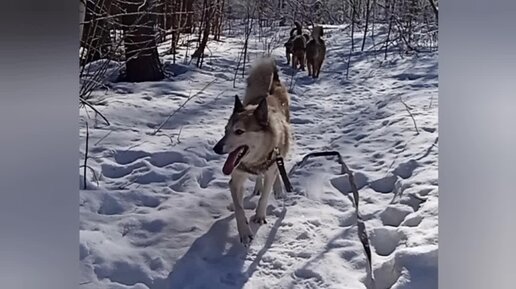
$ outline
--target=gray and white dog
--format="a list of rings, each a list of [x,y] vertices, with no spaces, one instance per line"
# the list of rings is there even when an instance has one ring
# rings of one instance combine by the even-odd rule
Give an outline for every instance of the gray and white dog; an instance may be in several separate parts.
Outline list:
[[[254,191],[260,191],[260,197],[256,213],[250,220],[259,224],[266,224],[266,210],[269,197],[273,187],[280,189],[279,173],[275,161],[277,156],[285,157],[289,151],[291,139],[290,116],[290,99],[286,88],[279,79],[277,67],[273,59],[267,57],[259,60],[254,64],[247,79],[247,85],[243,102],[236,95],[233,111],[225,128],[225,134],[213,149],[218,154],[228,154],[226,161],[222,169],[223,173],[232,176],[229,184],[234,207],[236,222],[241,241],[246,247],[253,238],[253,233],[250,228],[245,214],[243,205],[244,183],[252,175],[257,175],[257,182]]]

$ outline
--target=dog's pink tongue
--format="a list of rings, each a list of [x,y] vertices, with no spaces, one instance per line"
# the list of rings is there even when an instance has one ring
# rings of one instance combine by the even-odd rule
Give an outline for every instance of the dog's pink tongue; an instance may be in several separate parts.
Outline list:
[[[222,170],[225,175],[230,175],[232,172],[235,166],[235,163],[236,161],[240,150],[238,149],[236,150],[235,150],[229,154],[225,163]]]

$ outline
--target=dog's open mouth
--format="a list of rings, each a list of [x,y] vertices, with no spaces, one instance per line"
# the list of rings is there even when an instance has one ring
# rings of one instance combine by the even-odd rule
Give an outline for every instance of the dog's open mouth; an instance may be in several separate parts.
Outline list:
[[[237,167],[241,160],[245,155],[248,151],[248,146],[244,145],[239,147],[230,153],[229,154],[225,163],[222,170],[225,175],[230,175],[234,169],[236,167]]]

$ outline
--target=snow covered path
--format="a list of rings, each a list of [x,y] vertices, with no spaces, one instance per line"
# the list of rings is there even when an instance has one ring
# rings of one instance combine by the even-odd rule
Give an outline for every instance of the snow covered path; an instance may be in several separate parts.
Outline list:
[[[172,80],[150,83],[109,83],[109,90],[95,92],[96,96],[106,98],[107,105],[98,107],[112,123],[108,128],[99,120],[90,119],[89,165],[101,176],[98,185],[92,174],[88,175],[89,190],[80,191],[80,259],[82,288],[138,288],[165,289],[188,288],[365,288],[367,262],[358,237],[352,203],[345,194],[349,187],[334,161],[321,159],[311,161],[291,177],[296,193],[287,195],[285,200],[270,199],[267,224],[253,227],[256,232],[255,240],[247,250],[240,245],[232,212],[227,208],[231,200],[227,183],[229,178],[220,172],[225,158],[213,153],[212,147],[221,136],[232,107],[234,94],[243,95],[244,80],[239,77],[233,89],[233,76],[242,39],[228,36],[223,42],[210,44],[212,57],[206,58],[203,69],[171,64],[171,56],[164,56],[165,68],[178,74]],[[314,81],[303,72],[297,72],[292,93],[292,123],[295,140],[287,168],[301,159],[304,154],[318,150],[338,150],[355,175],[361,196],[361,211],[365,219],[373,251],[373,268],[378,288],[437,288],[438,216],[437,135],[438,84],[437,71],[437,53],[423,53],[416,56],[394,56],[383,62],[383,57],[357,53],[352,59],[349,80],[345,76],[350,40],[341,26],[333,26],[326,29],[328,55],[319,79]],[[280,77],[289,86],[291,72],[280,49],[273,51],[282,72]],[[160,124],[189,97],[199,93],[170,119],[159,133],[152,135]],[[250,183],[245,203],[248,217],[252,215],[258,199],[252,196]],[[259,42],[252,41],[251,60],[261,54]],[[80,130],[82,159],[86,129]],[[417,124],[418,133],[403,101],[407,105]],[[87,114],[82,109],[80,118],[87,119]]]

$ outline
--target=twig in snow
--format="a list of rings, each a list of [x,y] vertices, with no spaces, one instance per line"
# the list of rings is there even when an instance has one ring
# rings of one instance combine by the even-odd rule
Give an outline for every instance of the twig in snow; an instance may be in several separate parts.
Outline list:
[[[182,126],[179,131],[178,135],[177,136],[177,142],[178,144],[181,143],[180,138],[183,127],[184,126]]]
[[[417,124],[413,115],[410,110],[410,107],[405,103],[401,97],[400,98],[401,103],[405,106],[406,109],[413,121],[415,127],[416,133],[416,135],[419,135],[419,131],[417,125]]]
[[[184,126],[182,126],[179,131],[179,133],[178,133],[176,138],[176,142],[174,142],[174,138],[173,140],[172,136],[165,134],[160,134],[156,136],[164,136],[168,138],[170,140],[171,146],[174,146],[180,143],[181,143],[181,142],[180,138],[183,127]]]
[[[178,107],[173,113],[169,115],[165,121],[160,124],[160,126],[150,135],[156,135],[168,121],[172,116],[173,116],[182,108],[192,99],[200,94],[207,88],[217,80],[215,79],[205,85],[200,91],[193,95],[189,97],[188,98],[185,102]]]
[[[248,49],[249,37],[252,32],[253,26],[253,18],[250,17],[249,11],[248,10],[245,34],[245,39],[243,53],[243,58],[242,73],[242,77],[246,76],[245,75],[245,72],[246,58],[248,55]]]
[[[94,107],[93,105],[84,99],[82,98],[80,98],[80,102],[89,107],[96,113],[101,116],[108,126],[110,125],[110,124],[106,117],[95,108]]]
[[[220,97],[222,95],[228,90],[225,89],[218,94],[217,95],[214,100],[216,102]]]
[[[164,136],[168,138],[169,138],[170,141],[172,146],[174,146],[175,145],[173,140],[171,136],[164,134],[158,136]]]
[[[439,137],[436,137],[436,139],[434,141],[422,156],[416,159],[418,161],[424,158],[429,155],[433,147],[436,147],[438,150],[438,146],[437,144]]]
[[[240,67],[240,62],[242,59],[242,52],[239,52],[238,54],[238,58],[237,67],[235,69],[235,74],[233,76],[233,88],[236,88],[236,79],[238,74],[238,70]]]
[[[97,145],[114,131],[110,130],[109,132],[94,144],[95,146]]]
[[[96,174],[95,170],[91,167],[89,166],[81,165],[80,168],[84,168],[84,171],[86,171],[85,169],[87,168],[91,170],[92,173],[97,184],[98,187],[99,185],[99,179]]]
[[[135,144],[127,148],[125,151],[126,152],[133,148],[134,148],[145,143],[147,143],[147,141],[143,141],[143,142]]]
[[[352,48],[350,48],[350,51],[348,55],[347,65],[346,72],[346,79],[349,79],[349,71],[351,59],[352,52]]]
[[[242,57],[243,52],[240,52],[239,55],[237,65],[235,69],[233,80],[233,88],[236,88],[236,80]]]
[[[84,165],[83,178],[83,189],[86,189],[87,187],[87,168],[88,152],[89,134],[88,123],[86,120],[86,136],[85,151],[84,162],[83,167]]]

